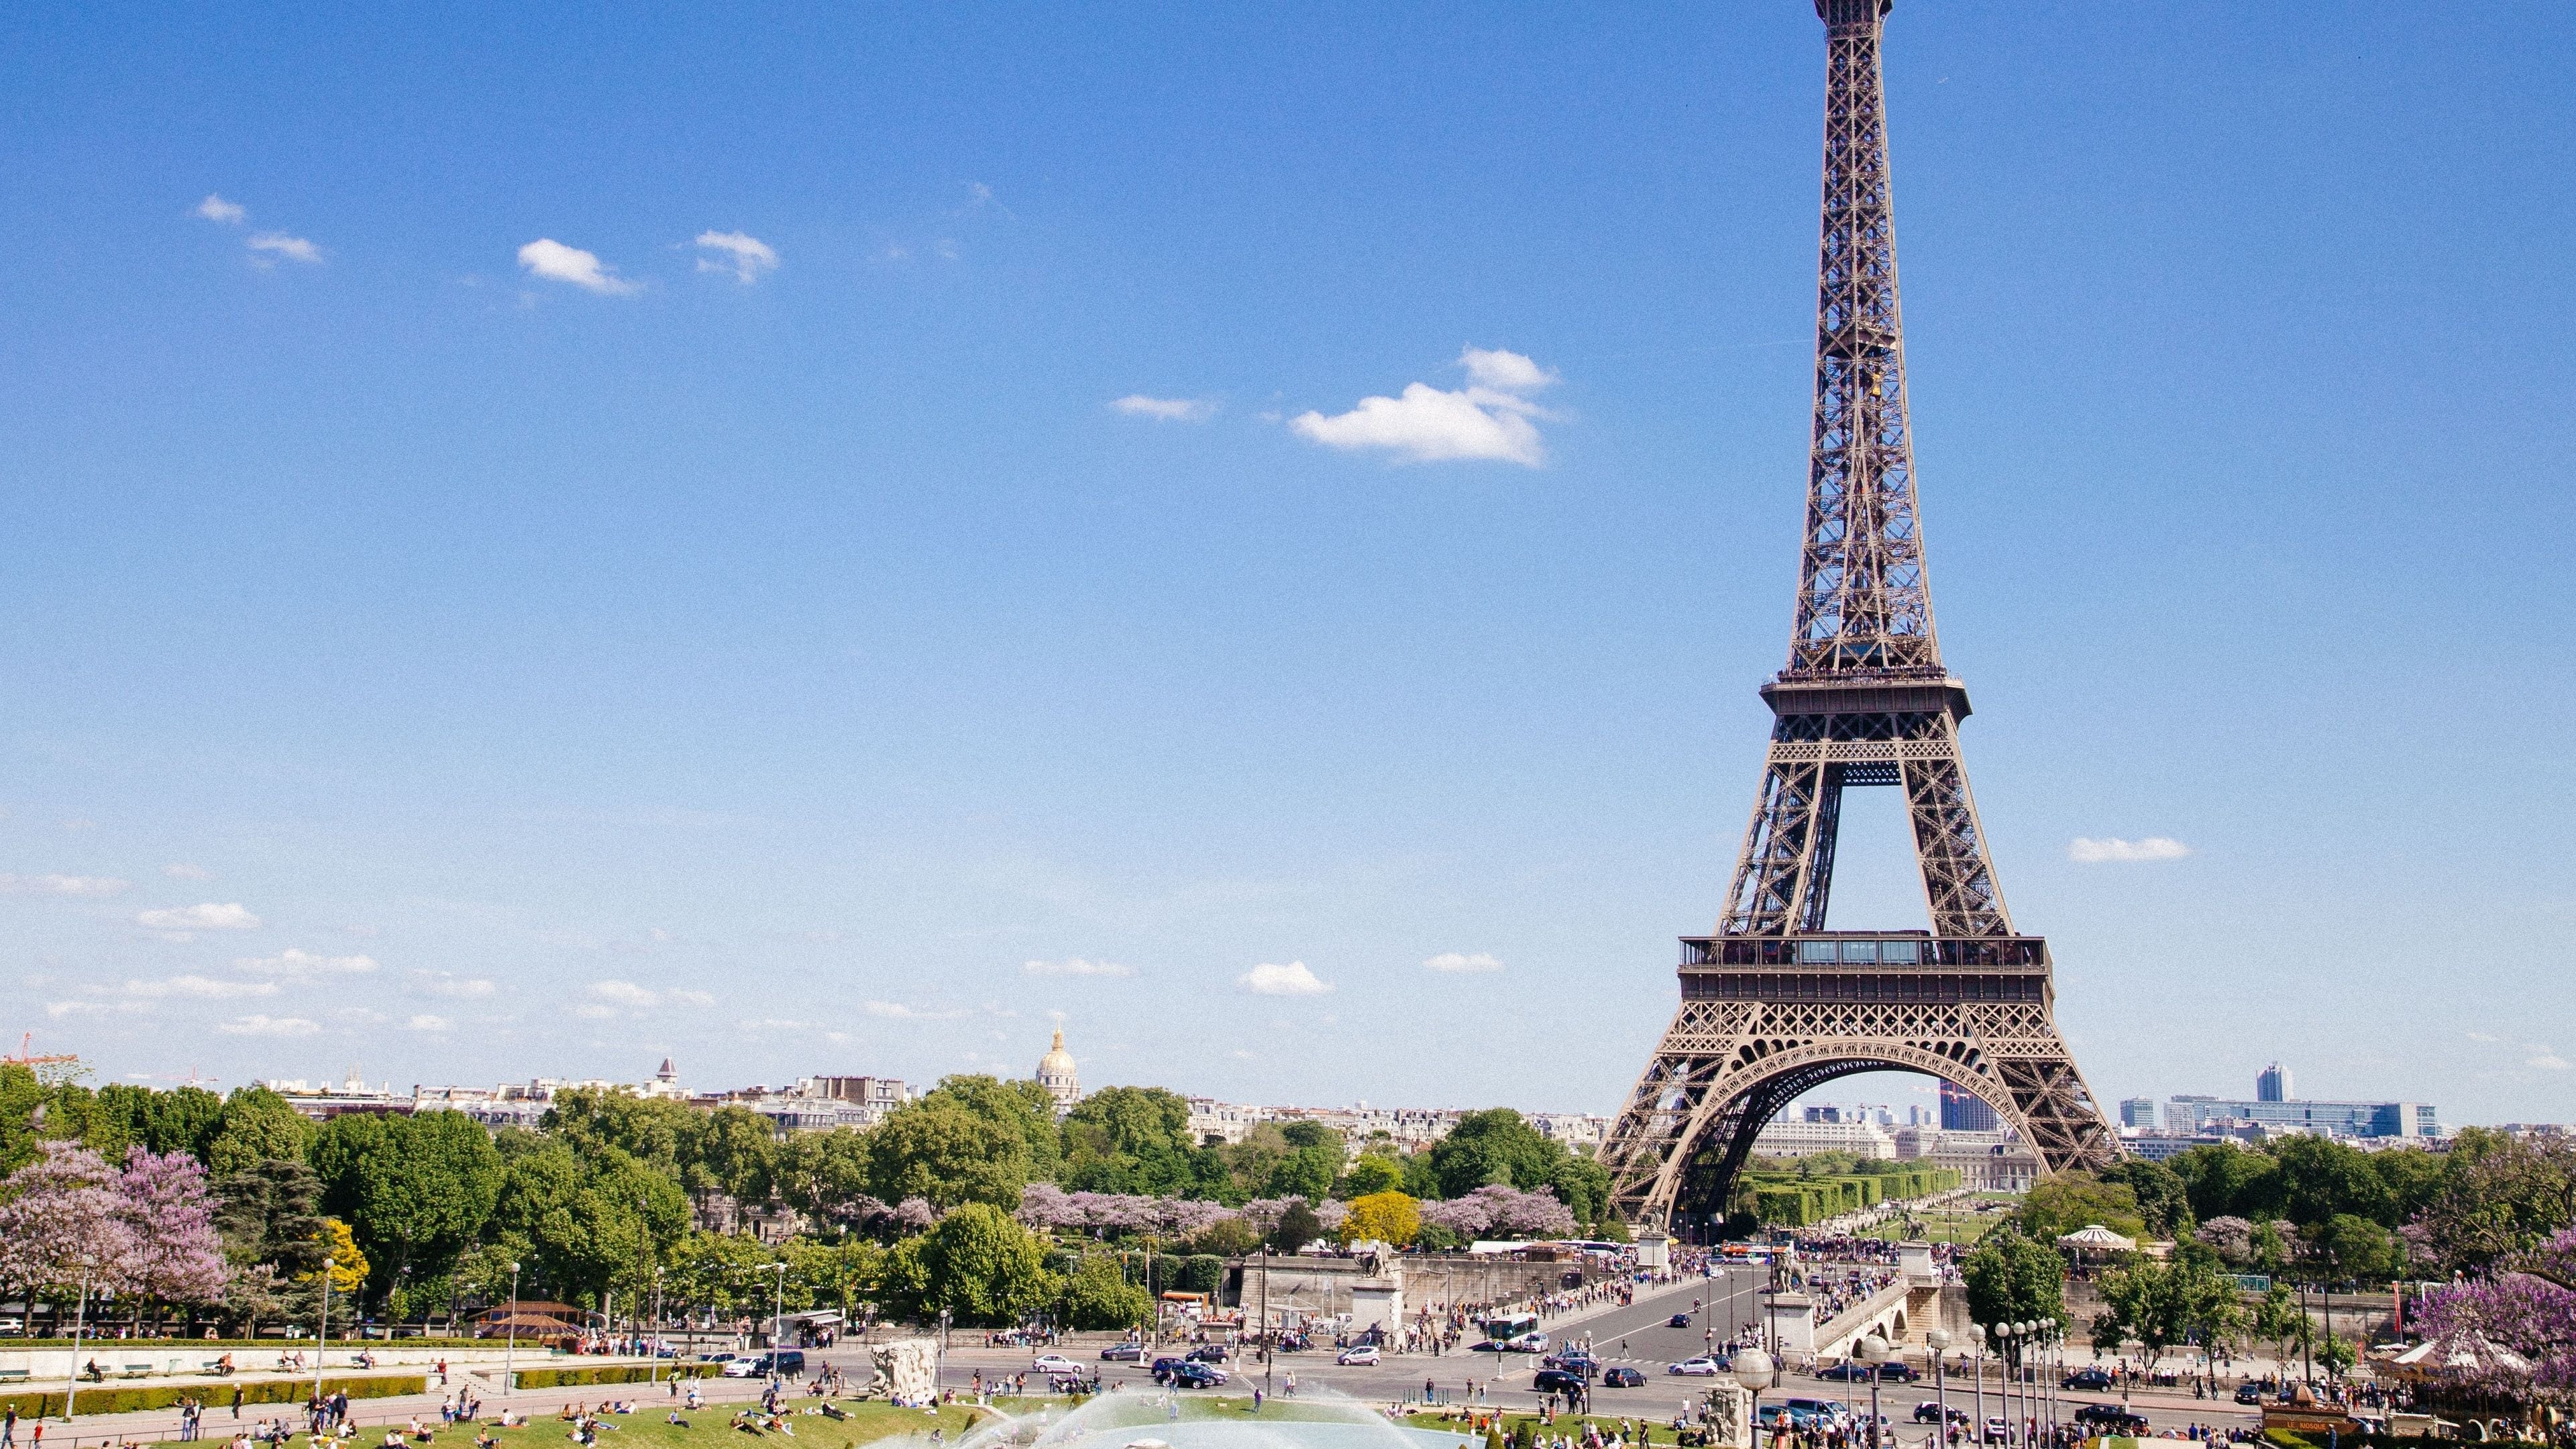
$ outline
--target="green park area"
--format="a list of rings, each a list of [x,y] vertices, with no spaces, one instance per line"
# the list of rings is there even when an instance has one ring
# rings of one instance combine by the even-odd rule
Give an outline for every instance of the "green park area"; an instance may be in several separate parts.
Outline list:
[[[1910,1241],[1968,1246],[1976,1243],[2005,1219],[2001,1214],[1934,1212],[1917,1213],[1909,1217],[1880,1224],[1867,1230],[1865,1236],[1888,1241]]]

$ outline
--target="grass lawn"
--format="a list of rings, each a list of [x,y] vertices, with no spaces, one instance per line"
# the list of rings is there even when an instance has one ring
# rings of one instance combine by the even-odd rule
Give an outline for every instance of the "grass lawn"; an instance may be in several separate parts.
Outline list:
[[[1577,1434],[1581,1423],[1597,1425],[1607,1434],[1614,1431],[1626,1434],[1631,1445],[1640,1442],[1637,1436],[1642,1432],[1646,1443],[1667,1446],[1677,1442],[1668,1411],[1662,1419],[1640,1420],[1632,1416],[1624,1421],[1620,1415],[1597,1414],[1586,1416],[1558,1415],[1552,1425],[1543,1422],[1535,1411],[1484,1408],[1468,1411],[1499,1428],[1508,1442],[1517,1426],[1527,1422],[1538,1435],[1557,1433]],[[1452,1416],[1456,1411],[1438,1411],[1409,1414],[1400,1422],[1409,1427],[1464,1434],[1469,1432],[1464,1422]]]
[[[1953,1214],[1933,1212],[1920,1215],[1917,1220],[1924,1230],[1919,1239],[1913,1239],[1904,1222],[1885,1223],[1869,1229],[1867,1236],[1890,1241],[1916,1240],[1938,1243],[1973,1245],[2002,1221],[2002,1214]]]
[[[882,1439],[943,1429],[946,1442],[954,1445],[966,1431],[992,1417],[991,1411],[967,1405],[943,1407],[935,1413],[874,1403],[838,1403],[850,1416],[840,1421],[802,1411],[808,1401],[801,1401],[793,1417],[794,1435],[763,1433],[756,1437],[781,1449],[852,1449]],[[636,1413],[604,1416],[599,1449],[737,1449],[755,1436],[729,1428],[734,1412],[748,1403],[713,1403],[698,1411],[680,1411],[687,1427],[664,1422],[672,1407],[667,1400],[636,1399]],[[571,1444],[569,1423],[547,1414],[522,1427],[491,1429],[503,1449],[563,1449]],[[440,1426],[430,1449],[473,1449],[478,1425]],[[370,1423],[359,1425],[351,1449],[380,1449],[387,1425]],[[222,1449],[226,1437],[212,1432],[206,1439],[185,1447],[168,1440],[169,1449]],[[312,1440],[299,1432],[287,1449],[310,1449]]]

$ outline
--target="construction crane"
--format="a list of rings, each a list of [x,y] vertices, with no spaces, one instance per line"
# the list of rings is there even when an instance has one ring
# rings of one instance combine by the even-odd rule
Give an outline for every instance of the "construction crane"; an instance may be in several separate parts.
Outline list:
[[[0,1056],[0,1063],[12,1063],[31,1067],[71,1063],[79,1061],[77,1054],[33,1054],[32,1049],[32,1031],[22,1033],[21,1052],[11,1056]]]

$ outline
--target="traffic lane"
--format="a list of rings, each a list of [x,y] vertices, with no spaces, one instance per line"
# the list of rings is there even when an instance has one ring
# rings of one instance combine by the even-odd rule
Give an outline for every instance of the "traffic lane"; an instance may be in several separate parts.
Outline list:
[[[2172,1403],[2140,1398],[2126,1406],[2148,1418],[2152,1429],[2178,1429],[2194,1424],[2259,1426],[2260,1414],[2223,1399]],[[1857,1414],[1868,1411],[1871,1386],[1792,1373],[1784,1376],[1777,1387],[1763,1391],[1764,1402],[1777,1402],[1787,1396],[1840,1401]],[[1972,1381],[1951,1379],[1946,1386],[1947,1408],[1975,1419],[1979,1415],[2023,1420],[2031,1416],[2017,1387],[2008,1416],[1998,1383],[1987,1381],[1981,1399]],[[1943,1395],[1929,1376],[1917,1383],[1882,1383],[1879,1387],[1879,1411],[1900,1428],[1910,1427],[1917,1404],[1937,1403]],[[2121,1406],[2118,1396],[2059,1392],[2056,1415],[2061,1422],[2072,1422],[2075,1411],[2088,1402]],[[1928,1418],[1920,1427],[1930,1436]]]

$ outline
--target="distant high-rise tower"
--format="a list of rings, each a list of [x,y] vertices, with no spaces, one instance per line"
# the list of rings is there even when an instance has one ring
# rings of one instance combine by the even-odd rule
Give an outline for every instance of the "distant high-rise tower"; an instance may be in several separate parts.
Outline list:
[[[1994,1108],[1978,1096],[1944,1080],[1939,1085],[1941,1128],[1946,1131],[1988,1132],[1998,1129],[1998,1119]]]
[[[2292,1095],[2292,1082],[2289,1070],[2276,1061],[2266,1067],[2257,1077],[2257,1100],[2263,1102],[2282,1102],[2290,1100]]]
[[[2124,1128],[2151,1129],[2156,1126],[2157,1116],[2156,1104],[2153,1099],[2141,1097],[2122,1100],[2119,1107],[2120,1123]]]
[[[1059,1113],[1069,1111],[1080,1098],[1075,1061],[1065,1048],[1062,1030],[1059,1026],[1054,1030],[1052,1045],[1040,1060],[1035,1073],[1036,1082],[1053,1098]]]

